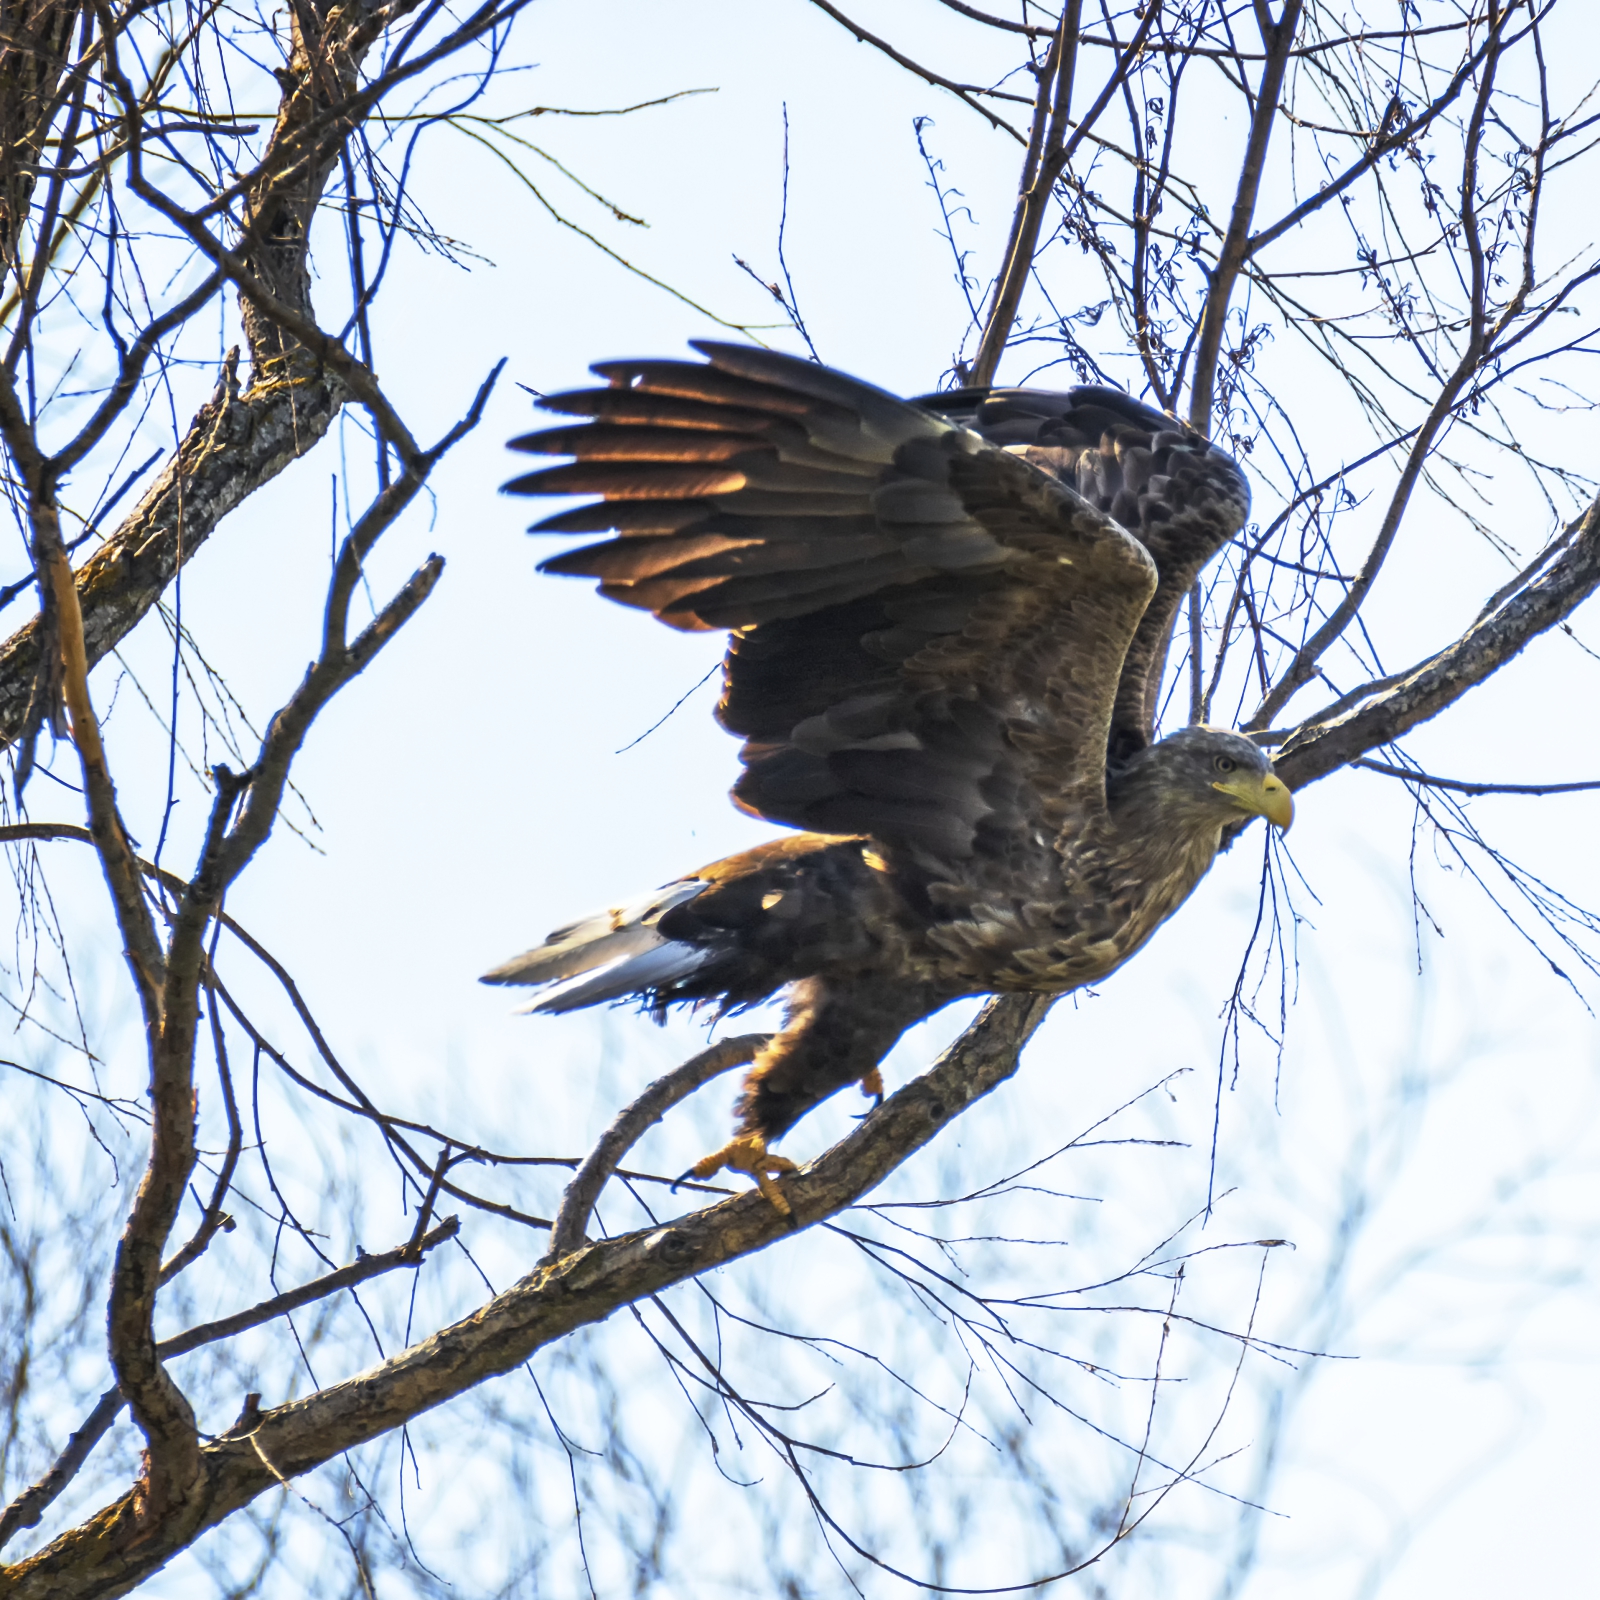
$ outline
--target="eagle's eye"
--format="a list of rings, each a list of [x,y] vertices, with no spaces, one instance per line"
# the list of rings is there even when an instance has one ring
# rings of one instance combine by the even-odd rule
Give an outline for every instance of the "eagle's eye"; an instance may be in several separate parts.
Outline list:
[[[1225,755],[1217,755],[1214,760],[1215,769],[1220,773],[1230,773],[1236,769],[1237,764],[1234,759]]]

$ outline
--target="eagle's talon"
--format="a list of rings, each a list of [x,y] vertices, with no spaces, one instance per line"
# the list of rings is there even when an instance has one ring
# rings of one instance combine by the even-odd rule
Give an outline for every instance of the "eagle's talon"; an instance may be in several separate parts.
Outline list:
[[[874,1099],[875,1107],[881,1106],[885,1097],[885,1088],[880,1069],[876,1066],[859,1079],[859,1086],[863,1094]]]
[[[780,1215],[790,1217],[793,1210],[775,1181],[776,1176],[798,1172],[800,1168],[791,1159],[767,1150],[764,1137],[757,1133],[748,1133],[736,1137],[718,1150],[703,1158],[690,1169],[690,1174],[698,1178],[708,1178],[725,1167],[744,1172],[753,1178],[759,1190]]]
[[[775,1178],[764,1171],[756,1171],[752,1175],[760,1192],[780,1215],[793,1222],[792,1207],[779,1188]]]

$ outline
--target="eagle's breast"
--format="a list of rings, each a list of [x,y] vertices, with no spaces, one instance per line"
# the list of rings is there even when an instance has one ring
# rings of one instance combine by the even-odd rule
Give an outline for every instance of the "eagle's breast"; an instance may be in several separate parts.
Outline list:
[[[1033,883],[1026,899],[998,895],[964,906],[962,914],[929,928],[928,942],[944,955],[942,975],[972,983],[985,989],[1061,993],[1104,978],[1135,953],[1190,894],[1213,862],[1219,841],[1215,830],[1157,838],[1130,836],[1109,822],[1083,830],[1063,853],[1054,855],[1053,883]]]

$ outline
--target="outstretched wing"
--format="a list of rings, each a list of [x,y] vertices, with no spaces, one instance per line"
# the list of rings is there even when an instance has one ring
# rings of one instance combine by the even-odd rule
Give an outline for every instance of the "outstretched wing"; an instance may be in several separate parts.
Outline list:
[[[949,860],[1038,848],[1069,813],[1104,807],[1106,746],[1123,665],[1158,576],[1141,543],[1051,472],[928,410],[806,361],[741,346],[696,342],[710,362],[607,362],[594,368],[611,386],[547,398],[545,407],[589,420],[515,440],[515,448],[577,458],[507,485],[526,494],[601,494],[602,501],[540,522],[543,533],[613,531],[619,536],[548,560],[542,570],[597,577],[606,596],[651,611],[674,627],[733,629],[718,718],[745,741],[737,803],[766,819],[825,832],[861,833]]]
[[[1130,647],[1118,689],[1110,745],[1112,758],[1123,758],[1152,741],[1168,645],[1179,608],[1204,567],[1243,527],[1251,504],[1248,483],[1235,461],[1194,430],[1112,388],[1078,387],[1066,393],[1025,389],[961,390],[921,398],[915,404],[934,409],[1074,484],[1081,495],[1137,536],[1155,561],[1159,582]]]

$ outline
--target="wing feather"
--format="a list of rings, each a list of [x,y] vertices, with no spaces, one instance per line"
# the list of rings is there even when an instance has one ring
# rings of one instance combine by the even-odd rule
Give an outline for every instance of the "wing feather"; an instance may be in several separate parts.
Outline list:
[[[1137,536],[1155,561],[1159,583],[1129,649],[1118,691],[1111,741],[1113,757],[1124,757],[1152,741],[1169,641],[1179,608],[1204,567],[1244,526],[1251,502],[1247,480],[1231,457],[1186,425],[1109,387],[1080,387],[1064,393],[1030,390],[966,390],[926,397],[918,402],[964,423],[991,441],[1020,451],[1029,461],[1075,485],[1081,495]]]
[[[544,518],[535,531],[617,535],[549,559],[542,570],[599,578],[602,593],[680,628],[733,629],[718,719],[745,741],[736,803],[767,819],[826,832],[862,833],[940,863],[1043,847],[1040,819],[1105,806],[1105,760],[1128,658],[1165,571],[1111,512],[1165,505],[1163,530],[1191,503],[1188,455],[1197,447],[1173,422],[1107,390],[1086,400],[1021,392],[946,405],[942,396],[917,405],[807,361],[741,346],[701,342],[708,363],[622,360],[593,368],[611,387],[552,396],[548,409],[588,420],[518,439],[517,449],[576,458],[513,481],[515,493],[602,495],[601,502]]]

